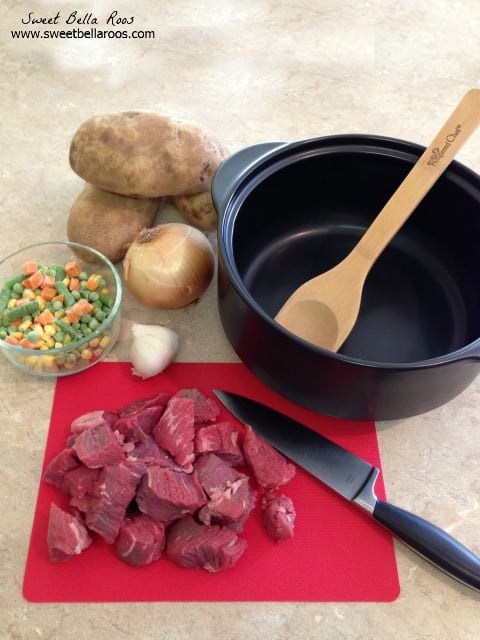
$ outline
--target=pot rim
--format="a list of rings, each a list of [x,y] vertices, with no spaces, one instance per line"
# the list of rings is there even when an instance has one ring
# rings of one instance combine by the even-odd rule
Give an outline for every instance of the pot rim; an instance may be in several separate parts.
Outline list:
[[[233,224],[240,208],[247,195],[268,176],[280,169],[302,159],[333,151],[339,152],[356,150],[368,153],[395,151],[395,157],[408,160],[421,155],[425,147],[416,143],[391,137],[369,134],[332,134],[290,142],[261,144],[249,146],[237,152],[224,161],[221,167],[247,151],[258,148],[261,154],[244,166],[233,185],[233,189],[223,210],[219,214],[218,236],[219,240],[218,247],[231,284],[240,296],[254,311],[265,322],[275,330],[307,351],[349,364],[371,369],[408,371],[436,367],[465,359],[480,359],[480,336],[468,344],[454,351],[424,360],[409,362],[387,362],[361,359],[321,348],[297,336],[280,325],[255,300],[245,285],[237,268],[235,260],[230,260],[227,249],[234,258],[233,246],[228,241],[233,239]],[[480,176],[457,160],[453,160],[441,178],[446,179],[454,177],[460,178],[463,188],[470,187],[480,193]],[[232,212],[233,203],[237,204]]]

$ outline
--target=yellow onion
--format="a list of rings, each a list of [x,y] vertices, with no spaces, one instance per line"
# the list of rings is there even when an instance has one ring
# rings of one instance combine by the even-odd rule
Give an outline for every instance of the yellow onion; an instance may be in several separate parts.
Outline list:
[[[183,307],[197,300],[207,288],[213,276],[214,270],[214,253],[209,241],[200,230],[183,223],[165,223],[149,229],[142,230],[135,238],[128,250],[123,261],[125,283],[132,294],[146,306],[165,309],[175,309]]]

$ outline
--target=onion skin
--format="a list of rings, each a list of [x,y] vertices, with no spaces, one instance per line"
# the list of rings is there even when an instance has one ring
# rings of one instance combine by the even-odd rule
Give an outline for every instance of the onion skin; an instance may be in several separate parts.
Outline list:
[[[189,225],[181,223],[165,223],[149,229],[142,230],[135,238],[129,248],[123,261],[125,283],[130,292],[147,307],[165,309],[178,309],[198,300],[207,288],[213,278],[215,262],[213,250],[206,236],[199,230]]]

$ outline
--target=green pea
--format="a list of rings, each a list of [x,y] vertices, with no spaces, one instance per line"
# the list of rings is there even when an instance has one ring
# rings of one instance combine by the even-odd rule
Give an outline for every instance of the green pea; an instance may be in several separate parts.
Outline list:
[[[11,291],[17,294],[23,294],[23,290],[24,288],[22,284],[18,282],[14,284]]]
[[[92,331],[95,331],[100,325],[99,321],[95,318],[92,318],[89,323],[88,326]]]
[[[58,311],[62,309],[63,307],[63,305],[61,301],[59,300],[54,300],[51,305],[51,309],[54,311]]]
[[[107,314],[102,310],[97,310],[94,315],[94,318],[100,323],[104,321],[107,316]]]

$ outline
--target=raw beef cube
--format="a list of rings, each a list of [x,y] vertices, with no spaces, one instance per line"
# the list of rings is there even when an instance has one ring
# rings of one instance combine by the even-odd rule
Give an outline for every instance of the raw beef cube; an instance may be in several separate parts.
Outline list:
[[[163,411],[163,406],[158,405],[143,408],[134,413],[130,413],[119,418],[114,424],[113,429],[123,435],[127,441],[145,441],[147,436],[151,433],[154,426],[158,421]]]
[[[94,469],[86,467],[82,464],[66,473],[63,479],[62,488],[64,492],[70,499],[70,505],[75,508],[84,513],[87,509],[90,503],[90,499],[94,495],[94,491],[100,474],[100,469]]]
[[[243,445],[243,452],[248,465],[259,485],[267,489],[275,489],[291,480],[295,474],[296,469],[294,465],[287,461],[287,459],[254,431],[249,425],[245,425],[245,433]]]
[[[215,454],[209,453],[201,456],[196,460],[194,468],[201,485],[209,496],[218,491],[225,488],[231,483],[242,477],[247,477]]]
[[[142,566],[150,563],[160,558],[162,554],[165,544],[165,525],[155,520],[144,514],[135,514],[126,518],[121,527],[115,543],[117,556],[126,563],[132,566]]]
[[[250,485],[247,477],[243,477],[233,482],[225,489],[212,494],[207,504],[199,510],[198,515],[199,520],[205,524],[218,524],[227,526],[237,532],[243,531],[243,527],[255,504],[256,494]]]
[[[248,476],[233,468],[226,462],[214,454],[205,454],[199,458],[195,465],[195,469],[198,474],[198,478],[209,498],[207,504],[199,511],[198,516],[201,521],[206,524],[219,524],[228,526],[238,532],[242,530],[243,526],[255,504],[256,493],[250,484]]]
[[[214,572],[231,567],[236,563],[244,551],[247,545],[246,541],[238,537],[232,529],[215,525],[209,526],[197,523],[192,516],[187,516],[172,525],[167,535],[166,556],[175,563],[188,568],[203,568],[210,572]]]
[[[136,413],[143,409],[150,407],[157,406],[164,408],[172,394],[165,392],[160,392],[160,393],[144,398],[137,399],[125,405],[118,410],[118,414],[122,417]]]
[[[152,466],[148,468],[137,492],[136,502],[141,511],[158,521],[167,523],[180,518],[186,514],[192,513],[206,503],[207,498],[195,475],[158,466]]]
[[[65,474],[76,467],[80,464],[74,449],[71,446],[64,449],[51,460],[46,469],[43,478],[45,482],[49,483],[61,488]]]
[[[216,401],[203,395],[198,389],[193,388],[191,389],[183,389],[177,392],[174,397],[191,398],[194,402],[194,420],[196,424],[210,423],[215,421],[220,412],[219,406]]]
[[[197,429],[195,435],[195,452],[197,455],[211,452],[228,461],[233,465],[240,465],[244,463],[244,457],[239,445],[239,433],[235,426],[229,422],[222,422],[202,427]]]
[[[194,457],[194,401],[189,398],[182,398],[173,396],[169,401],[160,419],[153,429],[152,434],[154,439],[159,446],[169,452],[174,458],[177,464],[183,467],[188,471],[191,470]]]
[[[51,505],[47,533],[47,540],[49,559],[53,562],[63,562],[69,559],[74,555],[79,554],[91,544],[91,538],[86,527],[78,516],[75,516],[63,510],[53,503]]]
[[[101,470],[85,515],[85,521],[88,528],[99,534],[109,543],[113,543],[117,536],[121,525],[125,517],[127,508],[135,496],[136,490],[142,477],[138,467],[128,461],[122,463],[105,465]]]
[[[146,441],[136,443],[134,449],[129,453],[128,458],[134,460],[139,460],[143,462],[148,466],[154,465],[179,470],[184,470],[176,464],[172,456],[157,445],[152,436],[148,436]]]
[[[280,540],[293,537],[294,533],[294,525],[296,514],[292,500],[288,496],[281,494],[276,495],[271,493],[266,493],[262,500],[262,522],[268,535],[275,540]]]
[[[103,424],[96,425],[80,433],[76,439],[73,446],[78,457],[87,467],[98,468],[108,464],[120,463],[124,458],[124,452],[122,447],[109,425]]]
[[[78,434],[85,430],[95,426],[104,425],[112,427],[118,417],[118,412],[107,410],[98,410],[86,413],[74,419],[71,425],[71,432],[74,434]]]

